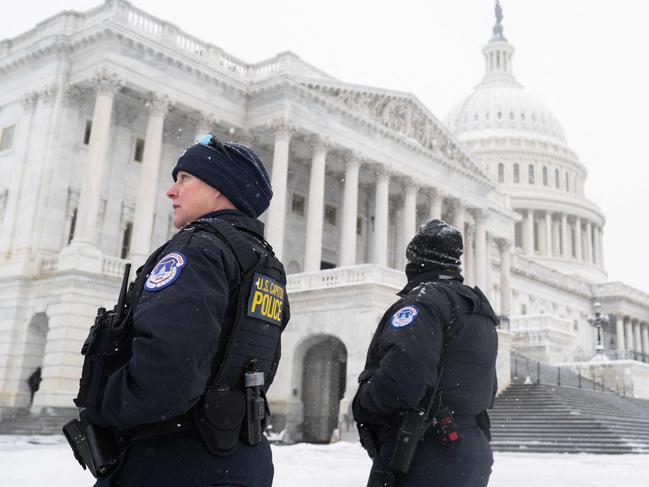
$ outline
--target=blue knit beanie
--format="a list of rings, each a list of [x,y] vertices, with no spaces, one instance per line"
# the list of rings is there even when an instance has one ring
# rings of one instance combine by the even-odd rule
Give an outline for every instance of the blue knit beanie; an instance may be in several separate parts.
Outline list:
[[[217,148],[200,143],[188,147],[179,158],[172,172],[172,176],[175,182],[178,171],[184,171],[197,177],[216,189],[224,195],[241,211],[252,218],[256,218],[267,209],[273,194],[270,181],[267,173],[261,160],[253,150],[243,145],[232,142],[219,143]]]

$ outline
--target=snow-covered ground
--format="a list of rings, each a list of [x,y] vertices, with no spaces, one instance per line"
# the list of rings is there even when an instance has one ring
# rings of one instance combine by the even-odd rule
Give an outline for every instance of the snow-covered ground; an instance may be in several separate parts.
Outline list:
[[[649,483],[649,455],[595,455],[585,454],[571,455],[516,453],[495,454],[494,470],[489,487],[606,487],[616,485],[627,487],[646,487]],[[62,437],[52,437],[0,436],[0,487],[83,487],[92,485],[92,478],[78,466]],[[332,445],[311,445],[303,444],[273,447],[276,472],[274,487],[312,487],[365,486],[370,461],[358,444],[340,442]]]

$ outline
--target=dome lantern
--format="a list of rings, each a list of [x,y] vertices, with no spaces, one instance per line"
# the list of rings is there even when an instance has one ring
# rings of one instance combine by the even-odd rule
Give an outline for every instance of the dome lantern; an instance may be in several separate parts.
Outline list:
[[[504,36],[502,22],[503,17],[502,8],[498,0],[496,0],[495,11],[496,22],[492,30],[493,34],[489,42],[483,49],[483,53],[485,57],[485,74],[482,83],[499,82],[518,84],[515,79],[512,72],[512,59],[515,49],[507,40]]]

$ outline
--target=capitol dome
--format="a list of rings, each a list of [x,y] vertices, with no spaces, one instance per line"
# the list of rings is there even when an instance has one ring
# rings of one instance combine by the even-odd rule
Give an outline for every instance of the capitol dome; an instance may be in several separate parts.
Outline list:
[[[515,226],[515,247],[520,255],[565,273],[576,274],[597,282],[606,278],[603,262],[602,240],[604,217],[600,209],[586,198],[583,190],[588,171],[568,145],[560,122],[546,106],[524,90],[513,75],[512,60],[515,49],[503,35],[502,8],[497,0],[495,9],[496,19],[492,36],[482,51],[485,59],[485,75],[470,95],[451,110],[445,119],[445,124],[485,166],[501,192],[509,196],[512,207],[522,218]]]
[[[531,137],[559,143],[566,145],[566,140],[562,126],[552,112],[542,103],[524,91],[521,86],[512,78],[511,82],[482,82],[468,98],[454,107],[447,116],[445,122],[446,126],[461,138],[471,132],[479,131],[483,137],[498,136]]]

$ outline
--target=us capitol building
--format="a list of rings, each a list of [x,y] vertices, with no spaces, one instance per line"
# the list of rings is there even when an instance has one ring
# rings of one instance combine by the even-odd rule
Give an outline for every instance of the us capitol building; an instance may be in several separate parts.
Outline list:
[[[649,295],[620,282],[607,282],[602,241],[606,221],[599,207],[583,194],[588,170],[568,144],[558,119],[540,102],[527,93],[513,75],[514,47],[504,38],[500,14],[483,52],[486,72],[474,91],[441,121],[412,94],[342,82],[286,51],[258,64],[249,64],[121,0],[109,0],[88,12],[63,11],[16,38],[0,41],[0,415],[27,408],[41,415],[72,407],[83,361],[79,351],[99,306],[111,307],[116,298],[125,262],[141,264],[148,253],[174,234],[166,193],[178,155],[208,130],[251,145],[260,154],[271,174],[274,198],[263,218],[268,239],[288,269],[292,319],[283,337],[283,359],[270,394],[275,426],[296,439],[326,441],[351,400],[375,325],[404,283],[405,246],[423,221],[442,217],[463,232],[466,250],[462,260],[467,283],[482,288],[502,317],[498,371],[501,390],[510,383],[510,354],[515,352],[548,364],[567,364],[585,373],[606,375],[607,383],[637,397],[649,398]],[[611,319],[602,331],[602,350],[597,353],[597,332],[589,322],[596,301]],[[32,403],[27,378],[42,366],[42,381]]]

